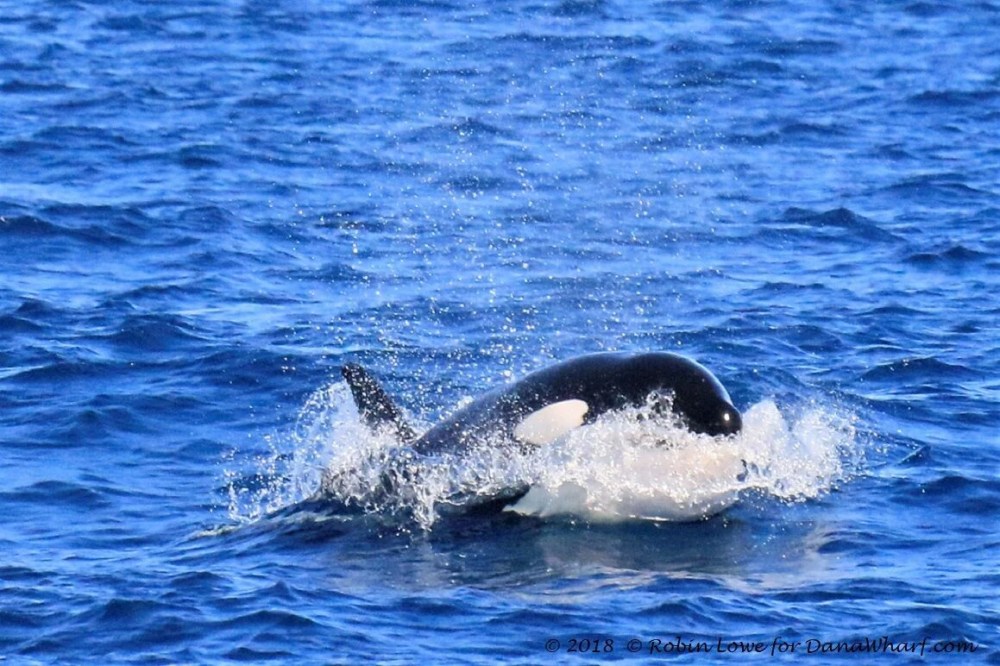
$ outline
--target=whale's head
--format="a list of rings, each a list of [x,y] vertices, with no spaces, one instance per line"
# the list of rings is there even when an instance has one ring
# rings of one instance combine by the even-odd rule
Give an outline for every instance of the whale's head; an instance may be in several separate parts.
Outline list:
[[[682,398],[675,398],[674,409],[693,432],[715,436],[736,435],[742,430],[742,418],[740,412],[729,402],[725,400],[705,400],[692,404]]]
[[[692,360],[679,355],[661,352],[641,355],[635,359],[642,369],[638,375],[642,377],[641,383],[651,392],[666,396],[672,412],[681,419],[687,428],[696,433],[714,436],[735,435],[742,430],[742,417],[723,385],[709,370]]]

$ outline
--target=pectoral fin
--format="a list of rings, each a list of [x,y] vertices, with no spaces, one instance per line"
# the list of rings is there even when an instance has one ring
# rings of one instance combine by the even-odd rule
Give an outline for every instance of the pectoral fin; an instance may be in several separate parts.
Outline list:
[[[533,412],[526,417],[515,427],[514,432],[515,437],[523,442],[539,446],[543,446],[557,440],[576,428],[582,425],[589,408],[585,401],[577,399],[571,399],[550,404]]]

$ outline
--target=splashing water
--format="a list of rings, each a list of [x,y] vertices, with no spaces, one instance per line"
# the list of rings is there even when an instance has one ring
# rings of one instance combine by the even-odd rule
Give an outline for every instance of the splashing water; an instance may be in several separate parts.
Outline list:
[[[583,515],[596,520],[616,520],[626,518],[661,520],[687,520],[706,517],[735,503],[745,472],[737,437],[715,438],[690,432],[673,419],[651,418],[649,407],[627,409],[604,415],[588,426],[581,427],[539,452],[534,458],[531,490],[511,509],[519,513],[544,517],[561,514]]]
[[[570,514],[593,520],[689,520],[707,517],[735,503],[743,491],[756,490],[781,501],[799,501],[819,496],[855,473],[862,458],[853,417],[818,404],[807,405],[790,417],[771,400],[760,401],[744,412],[744,430],[736,437],[717,438],[691,433],[678,423],[655,416],[648,406],[607,414],[538,451],[525,452],[486,443],[460,455],[420,456],[385,432],[374,432],[362,422],[344,383],[335,383],[314,393],[305,404],[285,447],[269,439],[270,453],[255,459],[254,483],[227,470],[230,519],[245,523],[315,497],[370,514],[413,521],[429,530],[439,516],[450,510],[528,492],[508,510],[541,517]]]
[[[854,416],[836,409],[816,404],[806,406],[790,419],[784,415],[773,401],[765,400],[750,407],[744,414],[744,428],[740,438],[742,451],[748,467],[747,488],[758,488],[779,499],[794,501],[815,498],[858,472],[863,462],[864,448],[859,440]]]
[[[268,453],[256,456],[250,463],[254,473],[248,476],[228,467],[224,472],[228,497],[228,514],[231,520],[240,523],[252,522],[267,514],[296,504],[314,496],[320,488],[325,474],[335,464],[341,468],[363,469],[364,464],[390,449],[394,442],[366,427],[361,420],[346,384],[338,381],[313,393],[299,412],[294,430],[284,437],[267,437]],[[235,454],[230,454],[227,464],[236,463]]]
[[[573,514],[599,520],[643,519],[650,520],[690,520],[708,517],[734,504],[743,490],[756,489],[777,498],[790,501],[812,498],[830,489],[837,481],[847,477],[857,457],[856,435],[851,419],[814,405],[790,423],[773,401],[763,401],[751,407],[744,416],[744,428],[739,436],[718,438],[692,433],[675,421],[650,417],[650,407],[623,410],[600,418],[593,424],[576,430],[535,456],[530,492],[511,509],[521,513],[542,516]]]

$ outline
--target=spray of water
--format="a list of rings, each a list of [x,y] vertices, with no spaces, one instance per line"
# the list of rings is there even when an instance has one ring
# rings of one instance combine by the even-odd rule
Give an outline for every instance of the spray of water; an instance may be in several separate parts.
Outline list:
[[[717,438],[694,434],[646,407],[609,414],[538,451],[521,451],[488,443],[460,455],[418,456],[387,433],[372,432],[360,419],[346,386],[337,382],[314,393],[303,408],[292,434],[269,440],[269,452],[254,459],[250,476],[227,471],[229,492],[228,513],[233,522],[246,522],[309,499],[326,498],[333,505],[414,522],[427,530],[449,509],[528,492],[508,510],[541,517],[570,514],[593,520],[690,520],[712,515],[736,502],[744,491],[755,490],[782,501],[799,501],[822,495],[857,470],[862,454],[852,416],[818,403],[784,411],[769,399],[755,404],[744,413],[744,431],[737,437]]]
[[[243,461],[234,453],[227,457],[224,476],[228,497],[228,515],[231,520],[238,523],[252,522],[265,515],[313,497],[320,488],[327,470],[335,464],[343,468],[353,466],[360,471],[370,461],[386,454],[394,443],[388,438],[372,432],[361,421],[346,384],[339,382],[327,386],[313,393],[300,411],[294,428],[289,434],[266,437],[267,452],[255,455],[250,461]]]

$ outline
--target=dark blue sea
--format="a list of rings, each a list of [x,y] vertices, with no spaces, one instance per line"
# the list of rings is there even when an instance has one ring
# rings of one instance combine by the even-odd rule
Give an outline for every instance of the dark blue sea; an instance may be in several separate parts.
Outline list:
[[[0,5],[0,661],[11,664],[407,664],[741,662],[1000,664],[1000,6],[987,0],[639,2],[588,0],[452,1],[29,0]],[[397,449],[365,428],[339,375],[342,363],[360,363],[376,375],[420,429],[482,393],[552,363],[595,351],[658,351],[685,354],[713,370],[744,415],[744,431],[732,442],[752,471],[733,506],[704,520],[678,521],[601,512],[614,498],[670,489],[670,478],[638,479],[622,442],[523,464],[485,457],[460,468],[438,465],[393,496],[352,502],[320,491],[332,468],[362,500]],[[550,516],[461,509],[447,498],[518,482],[578,483],[587,498]]]

